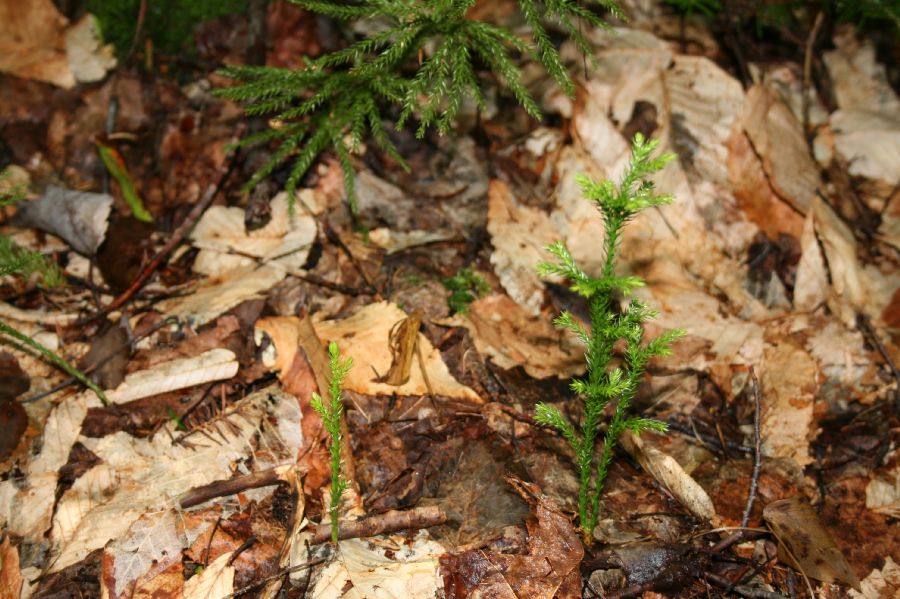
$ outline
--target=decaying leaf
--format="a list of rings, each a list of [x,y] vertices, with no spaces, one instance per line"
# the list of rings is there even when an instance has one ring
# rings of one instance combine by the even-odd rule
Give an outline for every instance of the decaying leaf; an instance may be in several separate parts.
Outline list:
[[[197,327],[213,320],[225,312],[247,300],[261,298],[274,286],[285,278],[286,274],[284,269],[274,265],[266,265],[249,272],[237,273],[223,281],[213,282],[198,289],[189,295],[160,302],[157,307],[168,315],[187,320]]]
[[[102,560],[101,583],[108,599],[138,596],[175,596],[181,592],[183,583],[182,560],[182,542],[177,534],[175,513],[170,509],[156,512],[149,512],[134,521],[127,532],[113,541],[105,548]]]
[[[859,590],[860,582],[829,533],[821,524],[816,513],[810,505],[798,495],[792,498],[777,501],[767,504],[763,511],[763,517],[773,531],[779,542],[779,552],[782,560],[792,565],[809,577],[826,582],[841,582]]]
[[[198,254],[193,267],[194,271],[213,277],[228,279],[230,271],[251,271],[261,262],[271,262],[288,270],[299,270],[306,261],[309,249],[316,237],[316,224],[314,218],[298,210],[292,216],[288,207],[287,194],[283,192],[271,200],[271,219],[265,227],[249,232],[245,231],[244,210],[236,207],[213,206],[204,214],[191,234],[192,244],[201,250]]]
[[[260,430],[268,428],[263,423],[278,404],[297,400],[271,387],[259,391],[233,405],[227,413],[232,417],[207,423],[200,432],[191,435],[182,443],[170,434],[158,434],[151,439],[136,439],[122,431],[102,438],[81,437],[79,441],[103,461],[82,475],[58,501],[50,537],[55,558],[52,569],[58,571],[76,562],[111,539],[121,538],[135,520],[148,511],[171,508],[181,494],[192,488],[231,477],[234,462],[245,458],[255,447]],[[280,449],[282,463],[290,463],[296,458],[286,445]],[[169,423],[170,432],[176,425]]]
[[[895,466],[883,474],[875,475],[866,487],[866,508],[893,518],[900,518],[900,466]]]
[[[67,462],[69,454],[80,433],[81,426],[89,407],[100,407],[100,402],[92,392],[88,391],[64,400],[51,411],[44,426],[45,439],[38,454],[30,459],[24,469],[25,479],[10,478],[0,483],[0,522],[5,522],[7,530],[37,543],[43,543],[45,532],[51,528],[57,483],[59,479],[59,469]]]
[[[428,538],[427,533],[421,532],[411,544],[405,539],[398,543],[390,539],[351,539],[340,542],[336,559],[322,571],[314,582],[312,597],[316,599],[329,599],[333,597],[341,597],[349,599],[404,599],[410,597],[436,597],[440,589],[439,557],[445,553],[444,547]]]
[[[741,118],[741,123],[761,160],[764,169],[770,182],[779,195],[792,205],[798,211],[806,215],[818,191],[822,186],[818,168],[810,156],[801,125],[789,108],[779,97],[777,93],[765,85],[759,84],[752,87],[747,93],[746,103]]]
[[[762,401],[761,430],[763,453],[768,456],[790,458],[802,467],[814,461],[809,453],[810,429],[813,419],[813,406],[815,398],[817,365],[807,352],[786,341],[778,345],[765,348],[761,369]]]
[[[491,254],[491,261],[503,287],[510,296],[533,315],[539,314],[543,298],[543,286],[535,268],[536,264],[549,258],[544,248],[557,240],[557,235],[547,214],[543,211],[520,204],[506,183],[499,180],[492,180],[488,191],[488,229],[495,250]]]
[[[441,573],[443,577],[445,594],[449,598],[479,596],[512,599],[525,597],[543,599],[581,597],[581,578],[578,566],[584,555],[582,544],[568,517],[561,513],[553,500],[542,494],[536,486],[510,477],[509,482],[531,506],[532,516],[526,521],[528,555],[511,555],[474,550],[441,558]]]

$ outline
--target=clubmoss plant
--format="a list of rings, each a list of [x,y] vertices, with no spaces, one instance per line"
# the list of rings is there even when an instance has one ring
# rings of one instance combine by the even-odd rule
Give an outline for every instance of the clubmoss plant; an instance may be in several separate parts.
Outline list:
[[[470,303],[490,290],[490,286],[484,278],[468,267],[462,267],[454,276],[443,279],[442,284],[450,293],[447,302],[448,306],[452,313],[466,313]]]
[[[667,426],[660,421],[629,415],[629,407],[651,357],[669,355],[671,342],[683,334],[682,330],[671,330],[645,343],[642,324],[657,314],[638,299],[632,299],[622,313],[615,310],[619,295],[627,296],[644,282],[638,277],[616,275],[620,240],[625,225],[642,210],[673,202],[673,196],[655,194],[653,184],[647,177],[663,168],[675,155],[671,154],[653,157],[658,141],[645,139],[640,133],[633,140],[631,160],[619,186],[608,180],[599,183],[585,177],[578,179],[585,197],[599,209],[605,228],[602,271],[598,277],[590,276],[581,269],[561,241],[547,247],[557,261],[539,264],[539,271],[544,275],[559,275],[567,279],[574,291],[588,300],[590,321],[588,328],[568,312],[562,312],[555,320],[556,325],[575,334],[585,344],[586,376],[572,380],[571,387],[585,403],[580,427],[567,421],[557,408],[547,404],[538,404],[535,417],[538,422],[556,429],[565,437],[574,449],[580,484],[578,504],[581,528],[585,541],[589,543],[598,519],[600,496],[620,433],[627,430],[638,434],[646,430],[664,432]],[[611,405],[615,405],[597,456],[595,451],[603,413]],[[625,347],[621,363],[613,367],[614,350],[624,340]]]
[[[246,185],[252,187],[285,161],[293,161],[285,186],[290,196],[319,153],[330,147],[342,166],[347,196],[352,210],[356,212],[351,154],[361,146],[367,131],[372,140],[405,169],[407,165],[388,136],[384,124],[385,115],[397,115],[395,125],[399,129],[412,118],[418,119],[417,136],[422,138],[430,127],[443,134],[451,130],[465,98],[472,98],[480,111],[486,106],[479,73],[483,66],[500,78],[528,114],[539,120],[542,112],[524,84],[515,57],[528,54],[541,63],[567,94],[574,95],[573,83],[543,22],[553,20],[586,55],[590,48],[581,26],[606,27],[605,23],[588,5],[597,4],[619,17],[623,16],[614,0],[517,0],[534,43],[528,43],[512,31],[468,16],[477,0],[355,0],[290,0],[304,8],[342,21],[369,19],[377,23],[376,32],[342,49],[311,60],[298,70],[252,66],[236,66],[225,69],[222,73],[240,83],[217,92],[224,97],[245,103],[247,115],[270,115],[270,129],[245,137],[240,146],[276,142],[280,146]],[[393,104],[394,112],[383,110]]]
[[[57,265],[38,252],[30,251],[15,244],[9,237],[0,235],[0,277],[10,275],[30,279],[36,276],[46,287],[54,287],[64,284],[64,279]],[[83,373],[60,356],[30,337],[4,322],[0,320],[0,337],[5,336],[11,338],[41,354],[46,359],[92,390],[105,405],[108,403],[103,391]],[[0,209],[14,204],[24,198],[24,191],[16,188],[8,189],[0,188]],[[0,173],[0,185],[7,176],[6,173]]]
[[[330,400],[326,401],[317,393],[313,392],[311,405],[322,418],[324,426],[330,437],[330,445],[331,493],[329,509],[333,542],[337,543],[338,539],[339,523],[338,513],[341,497],[348,486],[348,481],[342,476],[342,446],[341,419],[343,411],[343,400],[342,391],[343,383],[352,366],[352,357],[341,361],[339,347],[335,342],[331,342],[328,347],[329,359],[329,388]]]

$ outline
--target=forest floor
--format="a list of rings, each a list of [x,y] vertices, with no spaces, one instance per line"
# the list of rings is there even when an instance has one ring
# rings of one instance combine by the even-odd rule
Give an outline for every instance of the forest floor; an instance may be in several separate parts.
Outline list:
[[[246,121],[240,106],[211,95],[227,82],[215,69],[244,59],[248,43],[244,16],[223,17],[197,28],[197,54],[189,58],[137,55],[95,83],[61,87],[21,74],[0,74],[0,165],[48,206],[48,220],[16,225],[9,208],[2,233],[59,261],[69,284],[51,290],[11,276],[0,280],[0,318],[89,371],[109,397],[109,406],[13,339],[0,351],[0,597],[219,597],[467,597],[677,596],[682,597],[900,597],[900,188],[900,101],[875,46],[848,26],[832,27],[787,49],[742,39],[743,57],[696,18],[685,20],[654,6],[614,31],[590,34],[596,64],[586,70],[578,53],[564,45],[578,82],[576,98],[567,98],[545,75],[525,70],[547,118],[538,124],[500,95],[480,117],[468,112],[455,135],[417,140],[408,130],[394,134],[410,173],[373,147],[354,157],[359,217],[349,215],[340,165],[326,153],[305,179],[292,215],[278,174],[250,195],[240,190],[266,153],[230,150]],[[670,432],[624,439],[612,467],[590,545],[576,531],[578,484],[571,450],[558,435],[533,421],[536,402],[551,402],[577,422],[581,405],[568,382],[585,371],[582,347],[551,323],[563,308],[584,319],[586,305],[564,286],[537,274],[547,244],[561,239],[588,271],[600,265],[603,225],[574,182],[577,174],[614,179],[622,173],[635,132],[659,139],[677,157],[654,181],[677,201],[632,222],[620,246],[626,270],[647,280],[637,295],[660,313],[648,329],[686,329],[670,356],[652,362],[634,410],[668,423]],[[329,488],[327,440],[309,395],[327,388],[327,344],[333,340],[355,364],[346,382],[346,470],[352,477],[340,544],[330,544],[322,498]],[[292,67],[327,44],[319,18],[287,3],[270,3],[267,63]],[[135,221],[97,153],[98,143],[119,155],[154,221]],[[109,191],[108,211],[75,214],[83,192]],[[73,249],[84,236],[100,247],[91,259]],[[189,233],[161,261],[150,261],[183,231]],[[74,220],[80,223],[69,237],[49,235]],[[22,52],[46,51],[47,37]]]

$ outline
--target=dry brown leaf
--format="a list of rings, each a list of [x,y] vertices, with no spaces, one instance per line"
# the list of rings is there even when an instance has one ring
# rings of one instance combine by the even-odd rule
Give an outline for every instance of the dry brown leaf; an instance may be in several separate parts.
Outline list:
[[[553,326],[551,316],[546,314],[533,316],[506,295],[491,295],[477,300],[470,305],[468,313],[457,320],[470,330],[476,347],[480,353],[491,358],[495,364],[505,369],[521,366],[529,376],[540,379],[550,377],[568,378],[584,373],[584,349],[578,342]]]
[[[829,533],[821,524],[816,513],[808,503],[798,495],[792,498],[777,501],[767,504],[763,511],[763,517],[772,529],[780,544],[779,551],[782,560],[803,572],[807,576],[825,582],[841,582],[859,590],[860,582]]]
[[[19,565],[19,558],[18,549],[11,544],[10,535],[6,535],[3,541],[0,545],[0,599],[19,599],[21,590],[23,585],[23,581]]]
[[[36,0],[25,2],[14,0],[3,0],[0,4],[0,71],[11,73],[21,77],[44,81],[66,88],[74,86],[76,82],[70,68],[65,46],[65,32],[70,22],[58,10],[51,0]]]
[[[423,315],[422,310],[416,310],[413,314],[395,324],[389,335],[389,347],[392,357],[390,369],[383,375],[376,377],[373,381],[396,386],[401,386],[408,382],[413,361],[417,353],[417,341]],[[430,383],[425,377],[426,386]]]
[[[520,204],[507,184],[499,180],[491,180],[488,193],[488,220],[487,227],[494,248],[490,259],[501,284],[511,298],[535,316],[539,314],[543,299],[543,286],[536,270],[536,264],[551,258],[544,248],[555,241],[558,237],[547,214],[543,211]]]
[[[334,341],[338,344],[343,356],[353,357],[354,365],[345,382],[345,389],[368,395],[429,395],[430,391],[423,377],[421,368],[412,368],[408,382],[398,387],[372,381],[372,375],[387,372],[391,365],[391,354],[389,348],[390,331],[396,324],[409,316],[393,303],[379,302],[364,307],[352,316],[343,320],[315,322],[315,329],[318,336],[324,342]],[[425,369],[428,373],[431,389],[435,395],[481,403],[481,398],[470,388],[456,381],[443,361],[440,354],[423,335],[419,334],[417,343],[421,351]]]
[[[582,544],[568,517],[561,513],[553,500],[542,494],[537,486],[509,477],[510,483],[531,506],[532,514],[526,522],[528,555],[510,555],[474,550],[455,555],[447,555],[441,559],[441,574],[444,579],[445,594],[449,599],[473,596],[495,597],[504,599],[529,598],[545,599],[581,597],[581,578],[578,566],[584,555]]]
[[[748,91],[744,108],[740,117],[742,126],[750,139],[772,186],[781,197],[801,213],[806,214],[816,196],[816,190],[822,187],[818,166],[812,160],[800,124],[786,104],[779,98],[777,93],[765,85],[757,84]]]
[[[692,514],[709,522],[714,526],[719,525],[719,518],[712,502],[705,490],[694,480],[674,458],[655,448],[649,446],[640,437],[626,431],[619,439],[622,445],[642,466],[656,480],[667,488],[677,500],[689,510]]]
[[[801,467],[811,463],[813,459],[809,453],[809,447],[815,394],[818,387],[817,382],[818,366],[805,350],[786,341],[778,345],[766,347],[760,364],[762,393],[761,432],[763,453],[767,456],[793,459]]]

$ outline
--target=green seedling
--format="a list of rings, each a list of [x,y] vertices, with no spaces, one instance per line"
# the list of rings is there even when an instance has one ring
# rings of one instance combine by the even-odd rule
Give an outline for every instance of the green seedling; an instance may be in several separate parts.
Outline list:
[[[321,417],[325,428],[330,438],[331,495],[329,509],[333,542],[338,543],[339,517],[338,513],[341,497],[348,486],[348,482],[342,474],[342,443],[341,424],[343,409],[343,400],[342,391],[343,383],[352,367],[352,357],[341,361],[339,347],[335,342],[331,342],[328,347],[329,359],[329,390],[330,399],[326,400],[317,393],[313,392],[311,405]]]
[[[630,431],[636,434],[649,430],[664,432],[667,426],[660,421],[629,415],[629,407],[651,357],[669,355],[671,342],[683,334],[682,330],[671,330],[645,343],[642,323],[657,315],[638,299],[632,299],[622,313],[615,310],[619,296],[626,296],[645,283],[638,277],[616,275],[618,252],[623,229],[628,222],[644,209],[671,203],[674,197],[656,194],[649,176],[661,170],[675,155],[671,154],[653,157],[658,141],[645,140],[640,133],[633,140],[631,160],[619,186],[610,181],[597,182],[582,176],[578,181],[586,198],[599,209],[605,228],[602,272],[596,277],[584,273],[562,241],[551,245],[547,249],[557,260],[538,265],[541,275],[558,275],[567,280],[573,290],[589,302],[590,323],[586,327],[571,313],[564,311],[554,320],[557,326],[572,332],[586,347],[586,376],[572,380],[571,387],[585,403],[580,425],[571,424],[556,407],[543,403],[537,405],[535,420],[559,431],[574,449],[580,484],[578,505],[581,528],[585,542],[589,543],[598,519],[600,498],[616,444],[622,432]],[[614,406],[597,456],[595,451],[602,417],[608,406]],[[625,341],[624,357],[619,365],[613,367],[614,348]]]
[[[490,287],[486,280],[467,266],[459,270],[456,275],[442,280],[442,284],[450,293],[447,302],[452,313],[467,313],[470,303],[489,292]]]

